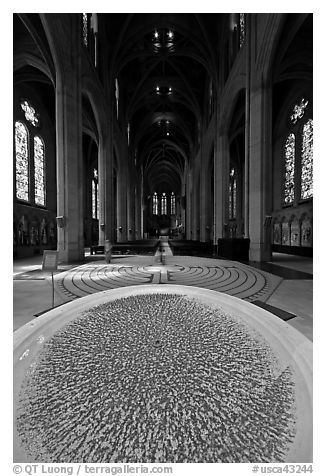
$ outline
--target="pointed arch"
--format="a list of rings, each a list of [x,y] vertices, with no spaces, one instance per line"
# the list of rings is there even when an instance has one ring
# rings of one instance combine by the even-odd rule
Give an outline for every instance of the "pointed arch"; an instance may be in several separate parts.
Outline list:
[[[27,127],[21,121],[15,121],[15,157],[16,179],[16,198],[27,201],[30,199],[29,189],[29,136]]]

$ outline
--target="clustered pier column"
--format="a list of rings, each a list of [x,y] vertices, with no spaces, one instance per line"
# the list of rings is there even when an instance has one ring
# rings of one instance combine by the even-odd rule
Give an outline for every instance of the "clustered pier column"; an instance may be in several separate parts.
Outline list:
[[[59,260],[68,263],[83,259],[84,251],[82,196],[83,192],[82,167],[82,140],[81,85],[80,62],[74,59],[80,56],[79,52],[80,46],[79,29],[77,25],[71,29],[67,23],[65,32],[66,38],[70,36],[72,40],[62,45],[59,57],[56,81],[56,130],[57,160],[57,205],[58,227],[58,242]]]

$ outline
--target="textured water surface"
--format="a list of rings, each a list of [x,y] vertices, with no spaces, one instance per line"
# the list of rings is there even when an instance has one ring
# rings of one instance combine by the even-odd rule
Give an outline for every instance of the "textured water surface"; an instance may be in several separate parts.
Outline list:
[[[294,383],[291,368],[282,369],[266,342],[236,318],[183,296],[168,294],[149,294],[124,298],[95,307],[69,324],[43,344],[43,350],[27,375],[21,390],[18,414],[18,429],[22,446],[34,462],[261,462],[283,461],[295,435]]]

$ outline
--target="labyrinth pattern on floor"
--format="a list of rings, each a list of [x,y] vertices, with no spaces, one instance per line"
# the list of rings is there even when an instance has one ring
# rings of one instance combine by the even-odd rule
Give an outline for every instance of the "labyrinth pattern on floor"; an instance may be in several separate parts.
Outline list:
[[[90,294],[111,289],[128,286],[150,284],[174,284],[200,287],[226,293],[248,301],[258,300],[265,302],[283,279],[279,277],[234,261],[187,257],[171,257],[166,258],[165,264],[146,261],[137,265],[134,260],[106,264],[102,262],[94,262],[82,265],[55,276],[56,290],[67,298],[72,300]]]

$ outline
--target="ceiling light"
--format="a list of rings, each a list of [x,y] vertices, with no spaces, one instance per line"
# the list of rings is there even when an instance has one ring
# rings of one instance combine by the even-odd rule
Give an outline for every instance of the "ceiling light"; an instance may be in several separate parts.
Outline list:
[[[160,89],[159,86],[156,86],[156,90],[158,93]]]
[[[158,31],[156,31],[154,32],[154,36],[156,39],[160,36],[159,35]]]
[[[168,136],[171,134],[168,132],[165,134]]]
[[[168,36],[171,40],[173,37],[173,32],[170,30],[168,33]]]
[[[169,92],[172,92],[172,87],[169,87]]]

